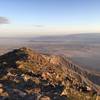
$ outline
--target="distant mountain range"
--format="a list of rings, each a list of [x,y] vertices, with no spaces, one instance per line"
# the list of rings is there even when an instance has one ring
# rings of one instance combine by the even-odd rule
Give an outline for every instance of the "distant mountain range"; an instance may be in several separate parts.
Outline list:
[[[9,100],[94,100],[97,98],[99,98],[100,88],[100,76],[93,74],[90,72],[81,68],[81,67],[75,64],[71,61],[65,57],[54,55],[45,54],[39,53],[30,49],[23,47],[25,48],[16,49],[1,56],[0,57],[0,100],[4,100],[4,98],[8,99]],[[97,81],[98,79],[98,83]]]
[[[100,44],[100,33],[86,33],[88,34],[84,33],[85,34],[81,33],[83,34],[79,33],[81,34],[77,34],[65,35],[61,35],[47,36],[43,36],[31,39],[34,41],[74,41],[87,42],[97,42],[98,43],[99,42]]]

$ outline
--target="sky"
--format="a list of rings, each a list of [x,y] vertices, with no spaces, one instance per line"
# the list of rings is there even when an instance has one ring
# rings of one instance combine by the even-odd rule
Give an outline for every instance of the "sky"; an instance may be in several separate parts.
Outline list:
[[[60,35],[65,34],[84,33],[99,33],[100,31],[100,0],[0,0],[0,37],[13,37],[20,36],[24,37],[31,36],[50,35]]]

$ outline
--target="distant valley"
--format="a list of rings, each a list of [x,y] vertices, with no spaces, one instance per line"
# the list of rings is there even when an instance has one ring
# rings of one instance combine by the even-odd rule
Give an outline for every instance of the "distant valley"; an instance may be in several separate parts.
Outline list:
[[[0,41],[0,54],[6,53],[6,52],[11,50],[17,48],[24,46],[34,49],[40,52],[48,53],[52,54],[61,55],[65,56],[72,60],[74,62],[78,64],[83,66],[85,68],[90,69],[99,73],[100,73],[100,52],[99,54],[100,48],[100,34],[73,34],[75,35],[58,36],[46,36],[26,38],[1,38]]]

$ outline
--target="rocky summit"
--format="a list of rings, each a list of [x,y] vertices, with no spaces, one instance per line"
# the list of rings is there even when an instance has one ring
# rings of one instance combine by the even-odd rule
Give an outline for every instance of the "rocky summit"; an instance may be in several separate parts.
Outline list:
[[[30,49],[23,47],[25,48],[16,49],[12,51],[0,56],[0,100],[100,100],[99,97],[99,93],[100,89],[99,86],[100,86],[98,81],[97,85],[91,78],[93,75],[89,72],[85,70],[84,70],[79,66],[75,64],[69,60],[65,57],[63,57],[56,55],[45,54],[39,53]]]

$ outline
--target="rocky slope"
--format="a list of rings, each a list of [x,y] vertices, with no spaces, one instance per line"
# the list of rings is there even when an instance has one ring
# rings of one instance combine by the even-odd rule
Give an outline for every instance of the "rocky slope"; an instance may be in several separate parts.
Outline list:
[[[38,53],[27,48],[21,48],[12,51],[1,56],[0,57],[0,100],[94,100],[98,97],[99,91],[99,85],[94,83],[91,79],[88,77],[93,75],[87,71],[84,70],[77,65],[74,64],[66,58],[55,55],[44,54]]]

